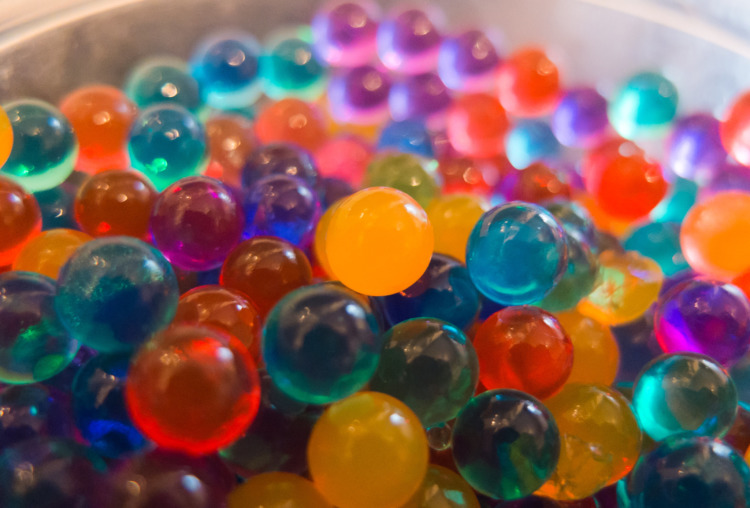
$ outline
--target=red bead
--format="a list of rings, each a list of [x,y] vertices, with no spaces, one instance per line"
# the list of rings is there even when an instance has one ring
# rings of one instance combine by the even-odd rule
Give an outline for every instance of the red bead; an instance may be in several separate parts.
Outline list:
[[[512,54],[501,64],[498,75],[498,93],[501,104],[512,115],[523,117],[537,117],[551,113],[556,106],[561,96],[559,74],[556,66],[541,49],[532,47],[518,50]]]
[[[492,157],[504,152],[504,139],[510,125],[504,108],[497,99],[487,94],[476,93],[463,96],[454,101],[447,113],[447,132],[448,138],[454,149],[464,155],[471,157]]]

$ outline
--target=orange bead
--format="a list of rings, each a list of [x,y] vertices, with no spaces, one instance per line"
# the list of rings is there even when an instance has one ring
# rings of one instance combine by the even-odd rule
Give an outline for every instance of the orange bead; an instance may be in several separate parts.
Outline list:
[[[138,172],[132,171],[111,170],[93,175],[80,188],[75,199],[74,211],[77,222],[83,231],[95,237],[124,235],[144,239],[149,236],[149,223],[152,209],[158,194],[148,178]]]
[[[619,347],[609,327],[581,314],[575,310],[557,314],[556,317],[571,340],[574,351],[574,358],[572,370],[566,384],[575,383],[596,383],[610,386],[614,382],[619,366]]]
[[[293,474],[282,472],[268,472],[251,477],[232,491],[227,500],[228,508],[332,508],[310,481]]]
[[[77,136],[80,146],[76,170],[93,173],[109,169],[123,169],[129,167],[129,159],[125,149],[131,126],[137,114],[137,107],[119,88],[103,85],[92,85],[77,89],[66,96],[60,104],[60,110],[68,118]]]
[[[428,469],[425,479],[421,487],[409,502],[400,508],[480,508],[480,504],[472,487],[457,473],[442,466],[431,464]]]
[[[729,281],[742,274],[750,269],[750,193],[739,191],[725,191],[714,195],[690,209],[683,222],[680,233],[681,248],[686,260],[694,270],[705,275]]]
[[[41,231],[42,225],[40,208],[33,194],[27,193],[22,187],[8,179],[0,176],[0,266],[10,265],[15,259],[28,241]]]
[[[255,132],[259,140],[265,144],[273,142],[287,142],[296,144],[310,151],[314,151],[322,145],[327,137],[324,121],[322,116],[315,106],[294,98],[285,98],[270,105],[258,115],[255,125]]]
[[[210,118],[205,124],[206,134],[208,140],[210,161],[205,173],[208,176],[219,179],[228,185],[237,188],[241,187],[241,173],[244,165],[257,144],[251,122],[240,115],[233,115],[225,114]]]
[[[492,157],[504,152],[504,139],[510,125],[504,108],[497,99],[487,94],[475,93],[460,97],[454,101],[447,113],[447,136],[454,149],[464,155],[472,157]]]
[[[13,143],[13,133],[10,121],[6,113],[2,107],[0,107],[0,168],[3,165],[10,155]]]
[[[747,133],[750,128],[750,90],[737,97],[727,113],[726,118],[720,125],[720,134],[723,146],[732,157],[745,166],[750,166],[750,138]]]
[[[52,229],[36,236],[24,246],[12,266],[13,270],[36,272],[47,276],[53,279],[57,279],[59,271],[65,263],[81,245],[93,239],[90,235],[70,229]]]
[[[596,228],[600,230],[608,232],[616,236],[623,236],[631,227],[632,221],[624,221],[613,217],[602,210],[598,203],[590,194],[583,192],[578,192],[574,194],[574,200],[584,208],[589,214]]]
[[[552,112],[556,106],[561,95],[559,74],[556,66],[546,55],[544,51],[538,48],[531,47],[517,50],[506,59],[500,67],[498,75],[498,94],[502,105],[512,115],[523,117],[535,117],[544,115]]]

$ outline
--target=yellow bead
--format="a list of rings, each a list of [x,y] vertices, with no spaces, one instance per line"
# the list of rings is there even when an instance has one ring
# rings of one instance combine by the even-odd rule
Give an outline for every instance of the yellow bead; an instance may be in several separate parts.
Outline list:
[[[436,465],[430,465],[421,487],[412,498],[400,508],[480,508],[479,502],[473,489],[460,475],[449,469]]]
[[[54,229],[41,233],[26,244],[15,260],[12,266],[13,270],[36,272],[47,276],[56,279],[61,268],[65,263],[79,247],[94,238],[84,233],[70,229]]]
[[[573,366],[569,377],[566,383],[597,383],[605,385],[611,385],[615,379],[619,365],[619,347],[609,327],[598,322],[574,310],[556,314],[557,318],[573,344],[574,356]]]
[[[254,476],[233,490],[228,497],[228,508],[333,508],[315,488],[312,482],[293,474],[278,472],[271,472]]]
[[[450,255],[465,263],[466,246],[470,233],[482,215],[488,208],[481,198],[476,196],[459,194],[448,194],[434,198],[426,210],[430,221],[434,229],[435,241],[434,251],[440,253]]]
[[[388,187],[374,187],[359,191],[343,200],[331,216],[325,240],[325,250],[329,265],[336,278],[349,288],[368,296],[382,296],[397,293],[409,287],[421,277],[429,264],[433,250],[433,230],[425,212],[416,201],[403,192]]]
[[[337,508],[387,508],[400,507],[412,497],[424,480],[428,464],[428,446],[426,436],[418,418],[405,404],[390,396],[374,392],[361,392],[333,404],[324,412],[314,426],[307,448],[310,474],[317,489]]]
[[[0,107],[0,168],[4,164],[10,155],[13,143],[13,133],[10,121],[6,113],[2,107]]]

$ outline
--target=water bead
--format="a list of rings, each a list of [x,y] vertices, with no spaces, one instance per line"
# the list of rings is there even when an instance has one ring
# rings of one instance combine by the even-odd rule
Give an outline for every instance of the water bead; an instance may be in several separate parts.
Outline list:
[[[695,182],[685,179],[676,176],[663,200],[650,212],[649,217],[652,221],[659,222],[682,222],[688,212],[696,202],[699,188]]]
[[[11,124],[7,114],[2,106],[0,106],[0,167],[2,167],[10,155],[13,143],[13,132]]]
[[[3,105],[11,124],[13,132],[13,143],[10,155],[3,166],[0,174],[17,182],[28,192],[36,192],[51,189],[62,183],[72,172],[78,155],[79,147],[76,136],[68,119],[53,106],[45,102],[33,99],[25,99]]]
[[[632,386],[645,365],[655,358],[663,354],[663,351],[659,345],[654,332],[654,314],[653,307],[639,318],[628,323],[609,327],[616,340],[620,351],[620,366],[617,372],[615,382],[621,386]]]
[[[480,508],[480,504],[472,488],[460,475],[449,469],[432,463],[428,469],[422,485],[415,494],[402,508]]]
[[[746,92],[735,97],[731,105],[725,115],[724,121],[720,124],[720,135],[723,146],[728,153],[737,161],[744,166],[750,165],[750,148],[744,134],[747,128],[750,109],[750,92]]]
[[[217,109],[237,109],[252,105],[261,96],[260,71],[260,57],[262,49],[254,37],[248,33],[234,31],[217,33],[200,41],[190,57],[190,73],[198,83],[202,99],[208,105]]]
[[[664,351],[669,352],[691,351],[711,356],[724,365],[729,365],[740,359],[750,349],[750,304],[741,290],[732,284],[706,279],[692,279],[677,285],[660,298],[655,317],[655,330],[658,341]]]
[[[592,249],[596,247],[597,239],[597,232],[592,219],[587,209],[575,202],[563,199],[556,199],[552,201],[542,203],[545,208],[549,212],[561,223],[568,234],[589,245]]]
[[[491,209],[483,215],[472,231],[467,246],[467,267],[477,289],[491,300],[508,305],[531,303],[538,301],[548,294],[563,275],[567,267],[568,253],[565,235],[562,227],[551,214],[539,206],[521,202],[512,202]]]
[[[680,248],[680,241],[679,224],[672,222],[657,222],[645,224],[630,233],[623,243],[625,249],[639,252],[643,255],[655,260],[659,265],[664,275],[668,277],[689,268]]]
[[[614,129],[623,137],[627,139],[656,137],[663,133],[671,124],[675,117],[678,101],[678,93],[673,83],[660,74],[652,72],[644,72],[631,77],[622,85],[609,106],[608,113],[609,119]]]
[[[448,156],[439,160],[438,172],[443,182],[443,194],[471,194],[479,198],[489,198],[493,192],[496,184],[505,173],[510,171],[512,167],[504,156],[500,156],[493,159],[478,159],[466,157]]]
[[[326,240],[326,252],[330,266],[337,279],[355,291],[372,296],[384,296],[404,290],[419,279],[429,264],[433,249],[433,230],[426,214],[419,204],[406,194],[398,190],[384,187],[375,187],[357,192],[344,200],[331,217]]]
[[[387,72],[382,71],[371,65],[365,65],[348,69],[342,69],[335,71],[330,80],[327,88],[329,109],[333,119],[339,123],[349,123],[363,125],[375,125],[385,121],[388,117],[389,94],[391,87],[391,80]]]
[[[318,190],[320,200],[321,208],[326,210],[338,201],[349,196],[355,192],[355,188],[346,181],[336,178],[322,178]]]
[[[256,367],[248,350],[236,338],[221,330],[180,324],[156,335],[138,351],[132,361],[125,388],[125,396],[129,412],[137,426],[147,437],[163,447],[197,455],[214,451],[233,442],[245,432],[257,413],[260,399],[260,383]]]
[[[488,389],[506,388],[520,390],[540,398],[547,398],[559,390],[566,381],[572,369],[574,356],[572,342],[555,317],[551,314],[536,307],[523,306],[505,308],[489,316],[477,329],[473,342],[479,358],[481,384]]]
[[[223,114],[216,116],[212,116],[206,121],[205,126],[208,142],[210,161],[205,174],[218,179],[232,188],[241,188],[241,175],[242,169],[252,153],[256,148],[257,143],[251,122],[240,115],[234,114]]]
[[[391,117],[396,121],[402,121],[412,119],[418,119],[439,123],[439,118],[447,109],[452,101],[449,91],[438,75],[434,73],[428,73],[404,76],[394,82],[390,89],[388,101]]]
[[[373,158],[373,147],[362,138],[354,135],[344,135],[333,137],[324,142],[314,153],[315,164],[321,177],[338,178],[347,182],[353,186],[360,186],[368,165]]]
[[[708,506],[715,508],[733,508],[747,505],[750,500],[750,470],[742,457],[723,442],[705,437],[681,436],[665,440],[640,460],[627,481],[627,494],[630,508],[702,508]]]
[[[407,154],[392,154],[376,155],[368,166],[363,183],[363,187],[391,187],[399,190],[410,196],[425,209],[440,190],[434,176],[434,164],[429,161],[423,161],[413,155]]]
[[[247,296],[260,312],[264,317],[282,297],[293,290],[310,284],[312,279],[312,271],[309,261],[302,251],[288,242],[276,237],[254,237],[239,244],[229,253],[222,267],[220,281],[221,285],[231,289],[235,289]]]
[[[505,152],[511,164],[518,169],[525,169],[534,162],[552,160],[556,158],[560,151],[560,144],[547,123],[539,120],[529,119],[518,121],[508,132],[505,139]]]
[[[303,180],[311,187],[315,187],[318,181],[318,173],[311,155],[306,150],[290,144],[280,143],[263,145],[254,151],[246,162],[242,170],[242,187],[246,189],[250,187],[257,181],[266,176],[281,174],[297,177]]]
[[[305,100],[313,100],[320,96],[325,89],[326,83],[326,69],[317,58],[311,44],[309,35],[302,30],[292,32],[286,31],[273,35],[266,47],[261,65],[263,91],[272,99],[279,100],[285,97],[295,97]]]
[[[153,206],[158,196],[157,192],[146,176],[136,171],[111,170],[99,173],[89,178],[80,188],[75,198],[74,208],[76,221],[81,230],[94,237],[126,235],[145,240],[149,235],[149,224]]]
[[[420,120],[406,120],[398,122],[393,121],[386,124],[380,132],[380,135],[377,141],[377,150],[383,152],[394,151],[406,154],[410,154],[429,159],[435,157],[435,150],[433,133],[428,128],[426,124]]]
[[[607,386],[613,383],[618,372],[620,357],[619,346],[609,327],[581,314],[574,310],[559,313],[555,316],[572,343],[574,352],[573,365],[568,378],[565,384],[580,383],[600,384]]]
[[[228,508],[281,508],[292,505],[298,508],[331,508],[331,506],[315,488],[312,482],[296,475],[282,472],[270,472],[255,476],[233,490],[228,497]]]
[[[505,109],[512,115],[522,117],[538,117],[553,112],[559,101],[561,93],[559,72],[555,63],[550,60],[542,49],[534,47],[525,47],[515,51],[506,58],[499,67],[497,78],[497,89],[500,102]]]
[[[554,288],[537,305],[551,312],[557,312],[574,308],[578,303],[592,291],[597,281],[599,269],[597,257],[586,243],[571,235],[567,235],[566,241],[568,246],[568,263],[566,272]]]
[[[3,409],[0,419],[0,447],[4,450],[19,442],[32,439],[40,436],[55,437],[72,437],[74,433],[74,424],[69,414],[70,410],[66,394],[37,383],[30,384],[5,386],[0,393],[0,405]]]
[[[380,361],[369,385],[369,390],[385,393],[402,401],[417,414],[425,429],[453,419],[473,395],[477,385],[479,370],[476,353],[471,343],[460,329],[444,321],[427,318],[416,318],[396,324],[380,339],[383,345]]]
[[[138,62],[129,74],[123,88],[126,94],[139,108],[144,109],[156,104],[167,103],[175,104],[183,107],[194,113],[198,113],[202,105],[198,82],[189,73],[187,63],[177,57],[161,56],[147,58]]]
[[[53,229],[39,234],[25,245],[12,265],[13,270],[32,272],[36,272],[56,280],[61,268],[79,246],[94,238],[84,233],[69,229]]]
[[[595,494],[598,490],[623,478],[635,465],[641,450],[641,431],[628,401],[621,393],[604,385],[586,384],[570,384],[554,397],[544,402],[557,424],[561,437],[561,453],[557,466],[551,477],[537,492],[556,499],[565,500],[581,499]]]
[[[369,2],[340,2],[327,8],[320,9],[312,19],[311,24],[315,53],[319,59],[333,67],[352,67],[365,64],[372,60],[376,53],[376,37],[379,14],[377,4]]]
[[[446,121],[448,139],[455,150],[464,155],[472,157],[490,157],[503,153],[505,136],[510,126],[505,109],[497,99],[488,94],[474,93],[461,96],[455,100],[448,110]]]
[[[400,506],[407,502],[422,485],[428,465],[428,447],[424,432],[415,414],[403,403],[387,395],[373,392],[361,392],[328,407],[316,424],[307,447],[311,477],[316,487],[331,503],[340,508],[378,508],[384,506]],[[340,453],[341,450],[351,450],[351,453]]]
[[[565,175],[541,162],[535,162],[521,170],[512,170],[503,177],[495,190],[495,199],[499,195],[509,201],[516,200],[537,203],[542,203],[557,199],[569,199],[571,195],[571,188],[565,180]]]
[[[266,144],[277,142],[284,142],[297,145],[307,150],[313,151],[323,144],[327,137],[321,112],[313,105],[294,98],[285,98],[274,103],[261,110],[255,120],[255,132],[260,142]]]
[[[429,219],[434,229],[435,242],[434,247],[435,252],[453,257],[464,263],[466,255],[466,247],[469,237],[474,226],[486,210],[486,206],[479,197],[468,194],[447,194],[435,198],[431,201],[426,210]]]
[[[199,173],[205,164],[206,146],[206,139],[204,130],[197,118],[186,109],[181,106],[173,104],[157,104],[142,111],[136,120],[131,131],[128,146],[132,166],[146,175],[158,190],[162,190],[179,179]]]
[[[329,279],[336,279],[330,266],[326,250],[326,244],[328,229],[331,219],[337,208],[340,201],[331,205],[322,215],[316,226],[313,242],[313,251],[314,259]]]
[[[556,137],[562,145],[573,147],[589,148],[601,141],[609,126],[609,120],[607,114],[607,100],[593,88],[576,88],[566,91],[563,95],[555,110],[551,119],[551,127]]]
[[[711,115],[704,113],[696,113],[677,120],[667,141],[666,148],[668,166],[674,174],[680,177],[703,183],[711,179],[718,169],[727,158],[727,154],[722,145],[720,135],[720,122]]]
[[[440,47],[437,67],[439,76],[449,89],[465,92],[476,92],[485,90],[492,85],[500,59],[493,43],[484,32],[477,30],[468,30],[462,33],[445,38],[442,42]]]
[[[42,225],[40,207],[32,194],[26,192],[21,186],[6,178],[0,176],[0,266],[10,265],[16,258],[27,242],[41,231]]]
[[[74,212],[74,202],[75,196],[83,183],[89,176],[75,170],[60,186],[44,191],[33,193],[36,199],[42,214],[42,231],[61,228],[70,229],[78,229],[75,219]]]
[[[378,56],[385,67],[392,71],[408,74],[419,74],[432,70],[437,64],[439,49],[442,38],[437,28],[427,12],[416,9],[407,9],[395,13],[383,20],[378,27],[376,38]]]
[[[137,347],[155,332],[167,326],[173,318],[179,295],[176,277],[170,265],[158,250],[139,240],[127,237],[112,237],[92,240],[78,248],[60,271],[54,305],[62,323],[73,336],[84,344],[102,352],[126,351]]]
[[[491,390],[482,393],[471,400],[458,415],[453,432],[453,456],[461,476],[479,492],[495,499],[510,500],[523,498],[538,489],[552,473],[557,463],[560,451],[560,435],[552,415],[538,400],[527,394],[513,390]]]

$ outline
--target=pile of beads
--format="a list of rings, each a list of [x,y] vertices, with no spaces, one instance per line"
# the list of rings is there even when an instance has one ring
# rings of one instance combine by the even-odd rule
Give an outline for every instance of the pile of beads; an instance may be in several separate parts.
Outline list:
[[[244,31],[218,32],[199,42],[188,61],[170,56],[136,62],[121,88],[87,84],[54,105],[23,97],[0,107],[0,505],[12,508],[138,508],[182,506],[194,508],[459,508],[568,507],[631,508],[750,507],[750,360],[750,92],[737,98],[723,118],[681,111],[675,86],[658,72],[634,74],[609,98],[592,87],[569,87],[562,72],[542,47],[524,47],[504,55],[490,34],[474,29],[451,33],[439,12],[404,7],[383,15],[375,4],[344,1],[325,6],[308,26],[280,29],[262,44]],[[661,161],[642,148],[664,145]]]

